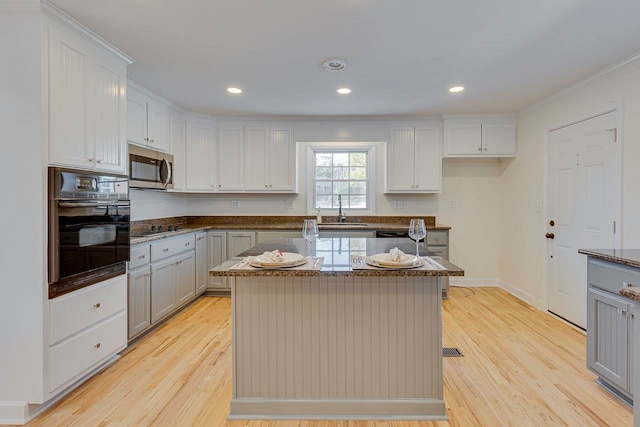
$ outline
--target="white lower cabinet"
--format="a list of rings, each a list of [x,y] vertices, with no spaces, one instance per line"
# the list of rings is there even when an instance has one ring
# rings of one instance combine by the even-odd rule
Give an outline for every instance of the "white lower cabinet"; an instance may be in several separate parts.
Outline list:
[[[207,232],[196,233],[196,261],[195,259],[196,267],[196,279],[195,289],[196,295],[199,295],[206,291],[208,284],[208,270],[210,269],[208,261]]]
[[[252,231],[253,232],[236,232],[228,231],[227,234],[227,252],[228,258],[232,258],[256,245],[256,233]]]
[[[210,231],[207,233],[208,249],[208,259],[209,269],[218,266],[227,260],[227,233],[223,231]],[[212,276],[208,278],[208,283],[207,290],[212,291],[227,290],[227,278],[219,276]]]
[[[175,263],[174,257],[166,260],[161,261],[151,264],[151,271],[152,278],[151,287],[151,323],[153,324],[170,314],[177,307],[175,283],[174,277]]]
[[[195,292],[196,284],[195,280],[196,272],[196,258],[195,251],[190,251],[176,258],[175,271],[175,279],[177,295],[176,294],[177,305],[179,308],[195,298],[196,294]]]
[[[128,308],[129,308],[128,315],[128,337],[131,339],[139,335],[148,329],[151,325],[151,311],[150,307],[151,299],[151,273],[150,266],[148,265],[129,271]]]
[[[49,355],[49,391],[54,392],[70,385],[100,366],[127,346],[127,276],[123,275],[70,293],[49,301],[50,348]]]

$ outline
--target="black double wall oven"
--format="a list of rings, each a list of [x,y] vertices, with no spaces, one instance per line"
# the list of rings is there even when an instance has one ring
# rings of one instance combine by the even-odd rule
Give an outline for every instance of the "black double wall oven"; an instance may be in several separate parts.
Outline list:
[[[58,168],[49,168],[49,204],[48,208],[49,228],[48,258],[49,294],[50,299],[95,283],[126,273],[126,263],[129,259],[130,251],[130,206],[127,176],[113,175]]]

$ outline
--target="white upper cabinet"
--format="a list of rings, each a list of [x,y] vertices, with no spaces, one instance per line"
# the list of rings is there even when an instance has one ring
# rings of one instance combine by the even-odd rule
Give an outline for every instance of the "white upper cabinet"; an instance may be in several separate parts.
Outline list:
[[[215,124],[211,122],[203,120],[187,118],[186,125],[185,166],[185,190],[190,191],[197,191],[210,192],[215,190],[214,176],[213,159],[215,151]]]
[[[48,93],[50,164],[108,171],[119,173],[126,173],[126,143],[124,129],[126,117],[126,105],[124,97],[126,89],[126,68],[127,62],[69,30],[50,21],[48,29],[49,66]]]
[[[390,126],[389,139],[387,150],[385,193],[433,193],[441,191],[442,157],[442,149],[441,128],[439,124],[434,123],[414,126]]]
[[[466,118],[444,118],[444,141],[445,157],[514,157],[516,153],[516,138],[515,119],[511,117],[486,117]]]
[[[184,118],[181,113],[172,110],[170,117],[170,153],[174,156],[173,171],[174,190],[184,190],[186,187],[186,175],[185,162],[186,149],[185,145],[186,127]]]
[[[241,191],[244,189],[243,176],[243,131],[242,127],[218,127],[217,158],[217,189],[220,191]]]
[[[128,85],[127,105],[127,140],[131,143],[163,151],[169,151],[170,147],[170,110],[169,106],[155,100],[130,84]]]
[[[293,129],[289,127],[245,127],[244,151],[245,189],[248,192],[296,192],[295,177],[295,148],[293,140]]]

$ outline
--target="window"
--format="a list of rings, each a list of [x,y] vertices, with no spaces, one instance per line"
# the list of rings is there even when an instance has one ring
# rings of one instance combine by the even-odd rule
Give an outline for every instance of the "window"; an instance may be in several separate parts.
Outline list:
[[[370,208],[368,201],[368,150],[361,151],[314,151],[313,160],[314,182],[314,209],[331,209],[338,208],[340,195],[343,209],[353,209],[366,210]]]

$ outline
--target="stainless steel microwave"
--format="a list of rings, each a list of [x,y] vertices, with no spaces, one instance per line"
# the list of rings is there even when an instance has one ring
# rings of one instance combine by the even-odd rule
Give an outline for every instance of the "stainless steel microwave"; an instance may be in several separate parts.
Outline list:
[[[132,188],[171,189],[174,187],[173,180],[173,156],[169,154],[133,145],[129,145],[129,186]]]

